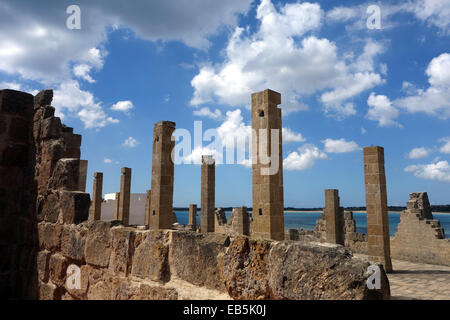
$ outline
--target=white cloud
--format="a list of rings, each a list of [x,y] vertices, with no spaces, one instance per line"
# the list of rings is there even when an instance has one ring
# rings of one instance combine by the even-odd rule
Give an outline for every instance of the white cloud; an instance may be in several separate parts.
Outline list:
[[[216,165],[222,164],[222,153],[215,149],[213,149],[205,147],[197,147],[192,150],[191,154],[190,154],[185,157],[184,158],[184,163],[189,164],[198,164],[198,165],[202,164],[202,156],[205,155],[212,155],[215,160]]]
[[[207,103],[216,103],[224,105],[248,105],[250,94],[266,88],[271,88],[283,94],[282,106],[284,115],[294,111],[304,110],[308,107],[301,101],[303,96],[327,90],[322,97],[326,112],[331,115],[335,113],[342,117],[355,114],[355,107],[347,100],[383,82],[381,76],[373,71],[375,57],[383,51],[383,47],[372,40],[368,40],[362,54],[349,64],[338,57],[338,49],[334,43],[325,38],[321,39],[307,34],[321,28],[323,12],[318,4],[300,3],[286,4],[277,10],[269,0],[263,0],[257,9],[257,18],[260,23],[259,29],[252,33],[250,28],[237,27],[230,38],[226,49],[224,62],[216,64],[205,63],[191,82],[194,89],[194,94],[191,100],[191,105],[199,105]]]
[[[366,134],[367,132],[367,130],[366,129],[362,127],[361,130],[361,134]]]
[[[318,149],[315,145],[307,144],[297,149],[300,152],[293,152],[288,155],[283,161],[283,168],[287,170],[295,171],[299,171],[309,169],[313,167],[316,160],[322,160],[327,159],[327,155],[323,152]]]
[[[134,108],[134,106],[132,102],[128,100],[124,101],[119,101],[116,103],[112,105],[111,110],[124,112],[125,113],[129,113],[130,110]]]
[[[441,0],[418,0],[413,2],[408,6],[408,10],[414,12],[417,18],[428,23],[437,27],[442,31],[447,34],[450,29],[450,2]]]
[[[136,139],[130,136],[130,137],[126,139],[122,145],[125,147],[129,148],[133,148],[137,146],[139,143]]]
[[[22,85],[18,83],[13,81],[14,82],[7,82],[3,81],[5,82],[0,82],[0,89],[7,89],[18,90],[18,91],[22,90]]]
[[[433,163],[422,165],[411,165],[404,168],[405,172],[412,172],[415,176],[423,179],[432,180],[443,182],[450,182],[450,164],[446,161],[438,161]]]
[[[104,158],[104,163],[107,164],[111,164],[113,161],[112,160],[108,158]]]
[[[347,141],[343,138],[335,140],[329,138],[322,141],[321,141],[324,145],[324,151],[328,153],[346,153],[356,151],[360,149],[360,147],[353,141]]]
[[[427,149],[424,147],[417,147],[419,148],[414,148],[409,152],[407,157],[410,159],[415,159],[427,157],[430,154],[431,150]]]
[[[303,142],[307,140],[302,136],[302,134],[301,133],[297,133],[293,131],[289,128],[283,128],[282,131],[283,139],[283,143],[296,142]]]
[[[369,97],[367,101],[368,107],[369,105],[369,110],[367,114],[367,117],[369,120],[378,121],[378,126],[383,127],[390,126],[394,126],[403,127],[399,123],[394,120],[399,116],[399,111],[394,107],[393,107],[391,102],[387,96],[381,95],[376,95],[372,92]]]
[[[241,0],[218,1],[200,0],[183,1],[175,0],[134,0],[132,6],[123,6],[122,0],[76,1],[82,10],[81,30],[68,30],[65,24],[67,3],[44,0],[37,2],[22,1],[1,1],[0,8],[2,15],[0,22],[0,70],[9,73],[19,73],[23,78],[48,82],[56,82],[69,79],[71,63],[82,64],[98,69],[103,66],[103,59],[106,53],[102,46],[108,36],[108,30],[122,28],[130,28],[136,36],[145,40],[181,41],[190,46],[198,48],[207,48],[209,44],[208,36],[215,34],[221,26],[233,26],[236,22],[237,15],[248,11],[251,0]]]
[[[62,83],[54,92],[53,104],[56,109],[56,115],[64,118],[67,114],[70,116],[78,116],[83,123],[86,129],[95,128],[100,128],[110,123],[117,123],[120,121],[106,115],[100,102],[96,102],[92,93],[81,90],[77,81],[73,80],[69,80]]]
[[[90,83],[94,83],[95,81],[89,74],[92,68],[92,67],[86,64],[78,64],[73,67],[73,72],[75,76],[84,80]]]
[[[360,16],[360,10],[356,7],[335,7],[326,13],[326,15],[327,21],[334,22],[345,22],[351,20]]]
[[[218,109],[214,109],[216,110],[212,111],[207,107],[203,107],[203,108],[196,110],[193,111],[193,114],[197,116],[204,117],[206,117],[217,120],[217,119],[221,119],[223,117],[222,112]]]
[[[439,151],[442,153],[446,154],[450,154],[450,137],[446,137],[439,140],[440,142],[444,142],[444,144],[440,149]]]
[[[426,72],[430,86],[425,90],[420,89],[415,91],[415,94],[402,98],[398,99],[393,102],[398,107],[402,108],[411,113],[423,112],[425,113],[445,120],[450,118],[450,53],[442,53],[440,56],[433,58],[427,68]],[[406,86],[410,88],[411,84]]]

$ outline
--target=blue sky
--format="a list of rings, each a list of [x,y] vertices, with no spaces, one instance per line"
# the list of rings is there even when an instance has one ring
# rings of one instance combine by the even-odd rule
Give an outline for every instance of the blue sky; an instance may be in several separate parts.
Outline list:
[[[202,121],[203,130],[216,129],[223,140],[248,134],[250,122],[250,93],[270,88],[282,94],[284,140],[283,147],[285,206],[310,207],[324,206],[324,189],[338,188],[343,206],[365,205],[362,157],[362,146],[379,145],[385,147],[388,199],[389,205],[404,205],[410,192],[427,191],[433,204],[450,204],[450,1],[433,0],[392,2],[330,1],[309,2],[289,1],[205,1],[136,1],[125,6],[122,1],[41,1],[0,1],[0,87],[35,92],[44,88],[52,88],[56,91],[53,103],[64,123],[83,135],[82,158],[89,160],[87,191],[91,191],[93,172],[104,172],[104,193],[119,191],[120,167],[132,167],[132,192],[143,192],[150,187],[153,124],[162,120],[170,120],[193,133],[194,121]],[[216,206],[251,206],[251,169],[244,165],[216,165]],[[200,202],[200,165],[194,164],[205,149],[198,149],[186,157],[185,164],[175,166],[174,206],[184,206]],[[66,7],[76,3],[81,11],[81,29],[68,29]],[[370,27],[377,21],[368,19],[378,12],[366,9],[375,4],[380,10],[380,29]]]

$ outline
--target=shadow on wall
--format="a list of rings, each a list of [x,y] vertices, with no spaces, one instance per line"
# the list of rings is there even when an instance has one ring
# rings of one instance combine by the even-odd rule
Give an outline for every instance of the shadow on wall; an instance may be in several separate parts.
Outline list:
[[[34,97],[29,94],[12,90],[0,90],[0,97],[0,299],[36,299],[38,295],[38,281],[37,268],[38,236],[36,210],[37,188],[35,178],[35,148],[33,136],[33,113]]]

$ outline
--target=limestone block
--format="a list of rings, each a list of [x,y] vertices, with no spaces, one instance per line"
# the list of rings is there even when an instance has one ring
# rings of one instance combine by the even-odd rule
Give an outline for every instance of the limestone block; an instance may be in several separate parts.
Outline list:
[[[111,252],[110,235],[110,229],[115,222],[97,221],[90,221],[87,225],[88,230],[87,235],[85,249],[85,259],[87,263],[93,265],[101,267],[108,267]]]
[[[131,275],[146,279],[147,278],[156,281],[166,282],[170,280],[170,274],[168,258],[169,250],[168,239],[168,235],[166,232],[152,231],[147,231],[138,235],[137,234],[135,249],[132,261]]]
[[[112,249],[110,261],[109,266],[109,271],[115,274],[122,276],[128,276],[131,268],[131,258],[133,254],[134,250],[134,243],[135,235],[132,231],[125,229],[120,228],[111,230],[112,240]]]
[[[66,257],[79,261],[84,261],[84,251],[86,239],[86,235],[87,231],[85,228],[78,227],[73,225],[66,225],[62,231],[61,242],[61,253]]]
[[[52,255],[49,260],[49,277],[52,282],[58,286],[61,287],[65,285],[66,278],[67,272],[67,267],[69,266],[69,262],[65,257],[60,254],[56,254]]]
[[[62,126],[60,118],[56,117],[52,117],[42,120],[40,127],[40,139],[53,139],[61,137],[62,132],[61,127],[62,129]]]
[[[34,105],[36,106],[40,106],[42,107],[50,105],[53,99],[53,90],[51,89],[44,89],[46,90],[42,90],[35,96],[34,97]]]
[[[170,233],[171,238],[169,255],[170,269],[172,274],[180,278],[193,284],[221,291],[226,291],[221,279],[218,264],[218,255],[224,253],[229,239],[226,235],[212,233],[204,234],[197,234],[192,232],[180,231]]]
[[[38,224],[39,240],[39,245],[42,251],[44,249],[54,252],[60,249],[60,239],[62,231],[62,226],[58,224],[55,224],[42,222]]]
[[[71,224],[77,224],[88,219],[89,215],[90,200],[90,196],[88,193],[72,191],[61,191],[60,194],[60,214],[59,219],[60,223]]]
[[[34,97],[30,94],[23,92],[18,91],[14,90],[6,89],[4,90],[0,90],[0,111],[5,113],[14,114],[25,116],[30,115],[32,111],[33,107],[33,103]]]
[[[79,159],[63,158],[57,161],[56,166],[50,179],[47,186],[51,189],[61,189],[71,191],[75,191],[78,189],[79,169]]]

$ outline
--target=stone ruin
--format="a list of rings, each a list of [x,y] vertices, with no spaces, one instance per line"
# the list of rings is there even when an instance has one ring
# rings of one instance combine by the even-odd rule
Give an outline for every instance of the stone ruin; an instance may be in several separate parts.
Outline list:
[[[391,241],[391,248],[392,256],[399,259],[418,262],[450,266],[450,240],[445,238],[445,230],[440,226],[440,221],[433,218],[428,196],[426,192],[419,192],[415,193],[410,193],[410,199],[407,203],[407,209],[401,213],[400,220],[395,236]]]
[[[330,243],[343,245],[355,252],[368,254],[367,235],[356,232],[356,224],[351,211],[345,211],[344,208],[340,207],[340,201],[337,189],[330,189],[325,191],[325,205],[324,212],[319,220],[317,220],[316,226],[314,232],[315,237],[322,243]]]
[[[80,159],[81,136],[74,134],[73,129],[62,125],[51,106],[52,90],[44,90],[36,96],[12,90],[0,90],[0,297],[7,299],[179,299],[214,297],[241,299],[388,299],[390,295],[388,281],[382,267],[382,287],[378,290],[369,290],[366,285],[369,262],[352,256],[344,247],[332,248],[311,243],[275,241],[224,234],[171,230],[169,225],[172,202],[173,174],[171,162],[153,161],[151,198],[148,202],[150,227],[154,218],[157,223],[151,231],[127,225],[127,207],[131,170],[123,170],[121,189],[115,221],[99,221],[98,207],[101,179],[97,173],[92,202],[81,184],[85,181],[86,163]],[[173,131],[174,123],[165,122],[155,125],[157,136],[153,156],[160,158],[170,145],[167,139]],[[248,226],[249,216],[242,207],[236,211],[231,219],[239,234],[252,233],[253,226]],[[80,277],[79,284],[71,278],[76,272]],[[194,285],[197,290],[186,290]]]

